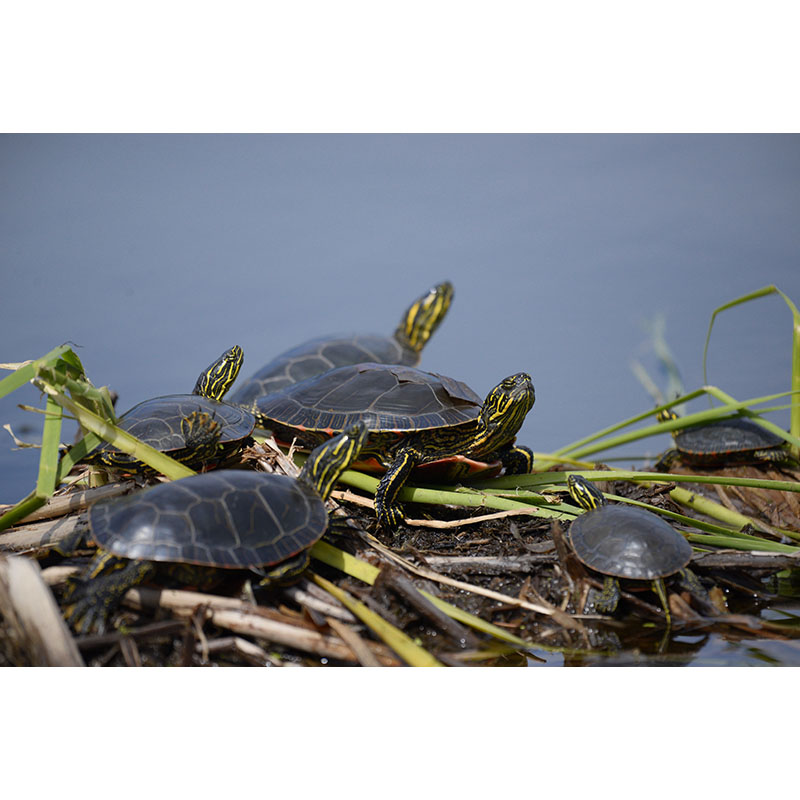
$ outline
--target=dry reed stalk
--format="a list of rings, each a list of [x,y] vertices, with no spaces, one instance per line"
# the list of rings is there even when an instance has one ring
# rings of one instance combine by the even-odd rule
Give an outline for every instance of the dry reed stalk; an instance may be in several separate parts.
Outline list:
[[[0,612],[17,645],[32,666],[84,666],[83,659],[52,595],[42,578],[38,565],[30,559],[11,556],[0,556]]]

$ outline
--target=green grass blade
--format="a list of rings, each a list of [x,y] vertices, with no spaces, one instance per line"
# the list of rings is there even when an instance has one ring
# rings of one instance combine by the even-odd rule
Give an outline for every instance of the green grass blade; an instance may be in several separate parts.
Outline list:
[[[42,381],[43,387],[61,406],[72,414],[84,429],[94,433],[120,450],[147,464],[155,470],[173,480],[194,475],[195,471],[169,457],[101,418],[69,398],[51,385]]]
[[[318,541],[311,549],[311,555],[318,560],[372,586],[379,573],[379,569],[324,541]],[[420,593],[451,618],[481,632],[521,648],[529,648],[533,645],[501,628],[455,606],[421,589]]]
[[[60,359],[64,359],[74,367],[75,360],[80,367],[79,361],[68,345],[63,345],[54,349],[42,357],[19,367],[8,376],[0,381],[0,398],[4,397],[17,389],[35,377],[37,371],[41,366],[54,363]]]
[[[693,544],[706,547],[720,547],[748,551],[776,552],[793,555],[800,553],[800,548],[755,537],[748,539],[737,536],[725,536],[685,533],[687,540]]]
[[[61,406],[48,396],[45,410],[42,439],[39,460],[39,468],[36,487],[34,491],[6,511],[0,518],[0,530],[4,530],[20,521],[45,503],[53,494],[57,485],[60,437],[63,412]]]
[[[529,503],[518,502],[502,497],[487,495],[472,488],[463,487],[458,490],[440,489],[404,486],[398,496],[399,501],[438,505],[451,505],[472,508],[489,508],[497,510],[515,510],[526,511],[532,515],[559,519],[559,514],[552,511],[546,506],[534,506]],[[340,478],[340,482],[352,487],[366,491],[374,495],[380,480],[369,475],[351,470],[346,470]]]
[[[61,407],[53,398],[48,396],[46,404],[40,457],[39,472],[37,481],[36,494],[44,500],[52,495],[56,487],[56,480],[59,457],[60,436],[61,432],[63,411]]]
[[[593,481],[623,480],[636,482],[677,483],[702,483],[770,489],[785,491],[800,492],[800,482],[717,476],[693,475],[625,470],[579,470],[571,471]],[[495,488],[523,487],[553,485],[557,486],[566,482],[567,472],[552,472],[543,474],[528,474],[499,477],[479,484],[480,487]]]
[[[764,403],[793,393],[787,392],[764,396],[744,401],[736,401],[714,387],[704,387],[669,403],[652,409],[595,433],[556,451],[555,454],[568,453],[571,457],[580,459],[593,454],[645,438],[669,432],[693,425],[710,422],[739,413],[752,419],[756,423],[780,436],[792,444],[800,445],[800,440],[773,423],[760,417],[757,413],[750,410],[748,406]],[[720,399],[727,398],[724,405],[704,411],[692,413],[677,420],[658,422],[615,437],[604,439],[608,435],[636,423],[655,416],[660,410],[694,398],[703,394],[712,394]]]
[[[104,441],[101,437],[91,432],[89,432],[78,442],[71,447],[62,457],[59,463],[57,477],[57,483],[62,482],[72,469],[84,458]]]
[[[365,624],[388,646],[410,666],[425,667],[443,666],[441,662],[426,650],[415,643],[411,638],[336,585],[316,574],[312,573],[311,577],[315,582],[338,600]]]
[[[773,294],[776,294],[782,298],[790,310],[793,322],[792,333],[791,364],[791,386],[792,392],[800,392],[800,313],[790,298],[774,285],[768,285],[754,292],[735,299],[715,309],[711,316],[703,352],[703,366],[704,382],[708,384],[707,373],[707,357],[712,329],[716,318],[719,313],[744,303]],[[794,438],[800,438],[800,407],[793,407],[790,413],[790,431]],[[800,446],[793,442],[792,452],[795,457],[800,456]]]

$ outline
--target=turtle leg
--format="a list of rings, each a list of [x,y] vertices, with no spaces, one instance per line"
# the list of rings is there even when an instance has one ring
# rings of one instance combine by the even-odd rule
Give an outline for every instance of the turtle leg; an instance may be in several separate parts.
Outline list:
[[[662,454],[655,465],[655,470],[661,472],[667,472],[673,464],[677,463],[680,459],[679,451],[675,449],[671,449]]]
[[[534,455],[532,450],[528,447],[517,445],[510,445],[498,451],[497,455],[500,459],[504,467],[505,474],[509,475],[522,474],[527,474],[532,472],[534,461]]]
[[[754,451],[753,457],[761,462],[774,463],[788,463],[796,465],[798,462],[794,459],[789,451],[780,447]]]
[[[620,592],[619,581],[615,578],[607,575],[604,580],[603,588],[600,597],[595,604],[595,609],[601,613],[612,614],[616,611],[620,598]]]
[[[308,550],[304,550],[299,553],[273,566],[265,572],[258,571],[264,576],[258,581],[258,586],[265,587],[277,584],[285,584],[290,583],[301,575],[306,569],[310,562],[310,555]]]
[[[202,463],[212,460],[215,456],[219,448],[221,429],[219,423],[208,413],[201,411],[194,411],[181,420],[181,432],[184,438],[186,454],[181,453],[181,460],[196,463]]]
[[[101,551],[95,557],[82,575],[69,581],[65,597],[66,602],[64,614],[67,622],[72,626],[76,633],[83,634],[93,631],[100,633],[105,631],[109,617],[119,604],[126,591],[151,576],[155,571],[155,565],[151,562],[122,559]]]
[[[408,446],[398,450],[393,461],[384,474],[380,481],[375,496],[375,507],[378,526],[391,530],[395,528],[404,521],[403,513],[396,499],[398,494],[414,467],[423,460],[423,455],[415,448]]]
[[[707,591],[700,581],[696,574],[688,568],[684,568],[677,574],[680,587],[688,591],[698,606],[701,613],[712,616],[717,615],[719,611],[712,601]]]
[[[662,578],[657,579],[652,581],[652,585],[661,602],[664,611],[666,623],[669,628],[671,625],[671,615],[669,609],[669,604],[666,590],[664,582]]]

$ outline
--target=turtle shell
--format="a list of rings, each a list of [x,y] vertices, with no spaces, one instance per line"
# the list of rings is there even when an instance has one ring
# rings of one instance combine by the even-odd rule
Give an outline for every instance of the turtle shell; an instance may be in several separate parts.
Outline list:
[[[393,338],[376,335],[348,335],[339,337],[320,337],[304,343],[278,356],[250,377],[229,396],[229,401],[249,408],[253,406],[258,398],[293,384],[298,383],[338,367],[368,362],[416,366],[419,362],[420,355],[410,348],[402,345]]]
[[[682,457],[693,463],[718,463],[730,460],[746,460],[758,451],[778,448],[784,444],[784,440],[779,436],[766,430],[750,420],[737,418],[720,420],[697,427],[682,429],[674,435],[675,445]]]
[[[598,572],[620,578],[639,580],[651,580],[668,576],[677,572],[688,564],[692,555],[692,548],[683,536],[664,520],[645,509],[630,506],[608,505],[581,514],[571,524],[569,531],[570,541],[578,559],[588,567]]]
[[[316,431],[331,435],[363,420],[369,431],[401,434],[471,423],[478,418],[483,400],[464,383],[447,377],[422,371],[412,367],[374,363],[364,363],[338,368],[260,398],[256,403],[255,412],[259,423],[269,428],[276,425],[303,431]]]
[[[186,443],[181,428],[181,420],[196,411],[205,412],[221,426],[220,445],[226,448],[250,435],[255,427],[255,418],[251,413],[242,408],[194,394],[178,394],[152,398],[136,405],[118,418],[119,427],[152,447],[168,454],[183,449]],[[107,443],[95,452],[103,450],[118,452]]]
[[[288,476],[237,470],[217,470],[154,486],[121,498],[95,504],[89,509],[89,521],[93,537],[99,546],[119,557],[160,562],[174,562],[233,569],[267,566],[284,561],[315,543],[327,529],[328,517],[323,501],[314,489]]]

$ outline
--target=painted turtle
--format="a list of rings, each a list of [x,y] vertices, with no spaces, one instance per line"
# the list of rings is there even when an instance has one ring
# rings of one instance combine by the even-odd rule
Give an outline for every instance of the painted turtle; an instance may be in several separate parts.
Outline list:
[[[290,580],[304,570],[309,560],[308,550],[325,532],[329,523],[325,502],[338,478],[356,456],[366,437],[365,426],[358,424],[313,450],[297,478],[242,470],[219,470],[156,485],[119,499],[97,503],[88,510],[91,536],[98,546],[97,553],[82,575],[69,580],[65,595],[65,617],[77,632],[104,631],[109,617],[129,588],[155,577],[180,584],[210,588],[237,570],[257,572],[263,585]]]
[[[573,520],[569,529],[570,542],[577,557],[585,566],[606,576],[600,600],[595,606],[599,612],[613,614],[620,600],[619,579],[650,581],[663,606],[667,623],[671,623],[664,579],[677,573],[691,592],[704,598],[705,592],[696,576],[685,568],[692,556],[692,548],[685,538],[668,523],[657,515],[642,508],[624,505],[608,505],[604,496],[596,486],[581,476],[570,474],[567,481],[570,494],[577,504],[587,512]]]
[[[290,442],[296,437],[303,446],[311,447],[358,421],[365,421],[370,436],[362,451],[362,457],[377,460],[386,470],[376,491],[375,502],[378,524],[391,529],[404,519],[396,498],[412,469],[427,462],[466,456],[488,460],[498,458],[509,474],[530,472],[534,454],[527,448],[514,445],[514,438],[536,398],[529,374],[519,373],[508,377],[491,390],[484,401],[462,382],[447,377],[405,366],[366,363],[340,367],[258,399],[254,410],[259,424],[273,431],[281,441]]]
[[[255,417],[245,409],[219,401],[237,376],[243,362],[243,351],[236,345],[224,353],[199,375],[192,394],[178,394],[151,398],[135,406],[118,418],[119,427],[146,443],[193,468],[200,468],[209,461],[228,457],[243,446],[255,427]],[[114,469],[140,472],[148,469],[142,462],[106,443],[95,450],[84,461]]]
[[[729,418],[673,431],[675,447],[662,455],[655,467],[659,470],[668,470],[678,459],[689,466],[715,467],[730,464],[745,464],[772,463],[792,460],[785,447],[786,443],[784,439],[746,418]],[[658,420],[662,422],[679,419],[678,415],[669,408],[658,413]]]
[[[422,349],[445,316],[451,303],[454,291],[451,283],[444,282],[435,286],[416,300],[407,310],[392,337],[376,335],[326,336],[306,342],[280,355],[263,367],[234,391],[228,401],[251,409],[258,398],[289,385],[313,377],[336,367],[368,362],[416,366],[419,362]]]

